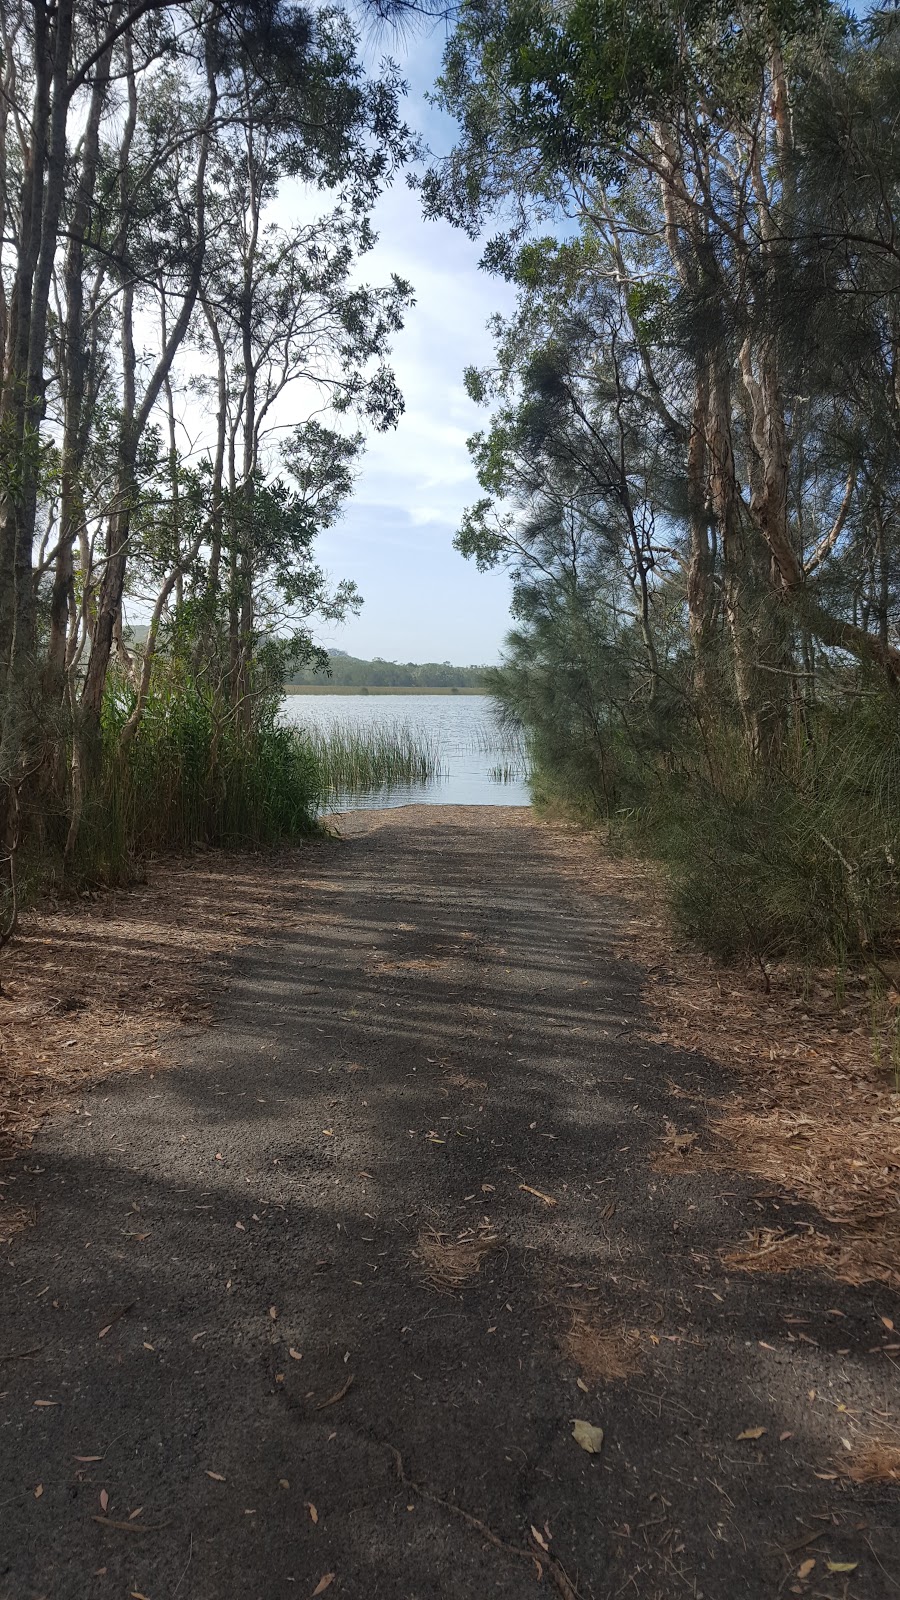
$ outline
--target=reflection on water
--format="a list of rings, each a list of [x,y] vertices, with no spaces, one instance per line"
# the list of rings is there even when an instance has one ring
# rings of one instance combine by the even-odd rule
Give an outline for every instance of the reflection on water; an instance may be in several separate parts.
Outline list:
[[[438,744],[441,774],[423,783],[411,783],[361,794],[335,796],[327,809],[382,809],[414,803],[517,806],[530,805],[527,758],[519,738],[498,727],[488,695],[327,695],[288,695],[282,703],[282,716],[293,725],[315,727],[356,725],[360,731],[399,724],[421,731]]]

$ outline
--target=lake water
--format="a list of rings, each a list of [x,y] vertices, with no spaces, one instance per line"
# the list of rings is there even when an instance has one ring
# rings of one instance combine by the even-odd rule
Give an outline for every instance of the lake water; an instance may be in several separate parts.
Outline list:
[[[424,783],[406,784],[361,795],[335,797],[328,810],[381,809],[415,803],[436,804],[528,806],[527,763],[517,742],[499,728],[492,711],[492,702],[487,695],[323,695],[287,695],[282,704],[282,716],[293,725],[316,727],[354,724],[361,729],[400,724],[422,732],[439,747],[440,774]]]

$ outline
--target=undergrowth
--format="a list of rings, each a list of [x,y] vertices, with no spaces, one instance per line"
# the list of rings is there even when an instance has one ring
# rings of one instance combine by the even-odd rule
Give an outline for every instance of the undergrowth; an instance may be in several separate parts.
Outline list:
[[[134,704],[133,693],[120,683],[109,691],[103,708],[101,748],[91,754],[95,764],[87,790],[91,798],[81,809],[74,849],[68,823],[80,775],[70,739],[65,770],[50,773],[34,793],[17,862],[17,899],[20,907],[48,888],[111,885],[129,880],[148,857],[206,847],[255,848],[300,841],[320,831],[319,811],[337,795],[351,797],[401,783],[428,779],[439,767],[436,744],[405,724],[372,730],[338,724],[324,730],[286,725],[278,719],[277,698],[258,710],[252,726],[244,727],[216,699],[181,681],[171,690],[164,679],[147,702],[136,736],[123,747],[122,734]],[[9,912],[0,888],[0,914]]]
[[[660,857],[669,869],[676,915],[683,929],[713,954],[729,960],[746,954],[761,962],[779,956],[870,961],[893,956],[900,918],[900,787],[900,727],[896,707],[880,697],[876,704],[858,700],[819,707],[798,722],[790,746],[768,770],[750,765],[736,736],[717,738],[718,757],[687,766],[657,788],[627,822],[636,842]]]
[[[667,871],[674,914],[682,931],[719,960],[825,959],[838,965],[853,960],[889,968],[900,945],[900,706],[893,694],[844,685],[797,711],[789,736],[772,762],[752,762],[738,719],[693,705],[674,678],[656,706],[644,711],[585,670],[548,674],[513,662],[494,674],[490,687],[510,716],[519,718],[532,740],[532,792],[537,807],[561,809],[588,825],[604,824],[621,847],[661,860]]]
[[[217,703],[191,691],[150,697],[136,737],[122,754],[120,734],[132,707],[130,694],[109,694],[104,709],[100,775],[90,786],[91,802],[82,812],[75,851],[64,863],[66,877],[82,884],[122,882],[146,857],[204,846],[257,847],[302,839],[313,834],[324,785],[313,752],[305,741],[270,717],[247,729],[223,714]],[[51,834],[48,866],[55,870],[64,840]]]

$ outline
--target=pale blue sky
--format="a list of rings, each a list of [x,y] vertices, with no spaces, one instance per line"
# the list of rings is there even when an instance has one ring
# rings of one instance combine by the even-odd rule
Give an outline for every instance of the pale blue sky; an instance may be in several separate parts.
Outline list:
[[[444,222],[423,222],[418,198],[401,179],[380,201],[375,220],[380,242],[362,265],[365,279],[377,283],[394,270],[414,284],[417,302],[394,346],[394,365],[406,402],[406,412],[395,432],[370,438],[354,496],[338,526],[320,540],[319,556],[333,578],[351,577],[357,582],[366,602],[358,618],[319,633],[323,643],[363,656],[402,660],[449,660],[460,663],[497,661],[508,624],[509,583],[504,573],[483,575],[453,550],[452,542],[463,508],[480,495],[464,443],[467,437],[486,417],[465,395],[461,376],[466,365],[487,363],[493,347],[485,325],[491,312],[509,308],[512,296],[505,285],[478,270],[481,247]],[[428,34],[382,40],[382,51],[397,59],[410,86],[405,115],[436,152],[451,147],[455,125],[426,105],[424,97],[439,68],[444,36],[442,24]]]

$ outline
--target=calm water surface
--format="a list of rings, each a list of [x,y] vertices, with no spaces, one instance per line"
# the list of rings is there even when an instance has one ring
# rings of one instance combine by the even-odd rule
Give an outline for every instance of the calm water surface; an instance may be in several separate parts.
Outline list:
[[[441,774],[427,782],[399,786],[362,795],[336,797],[328,809],[382,809],[414,803],[517,806],[530,805],[526,761],[517,742],[498,728],[488,695],[328,695],[287,695],[282,704],[282,714],[291,724],[323,727],[333,723],[355,724],[362,729],[400,724],[422,731],[438,743]]]

